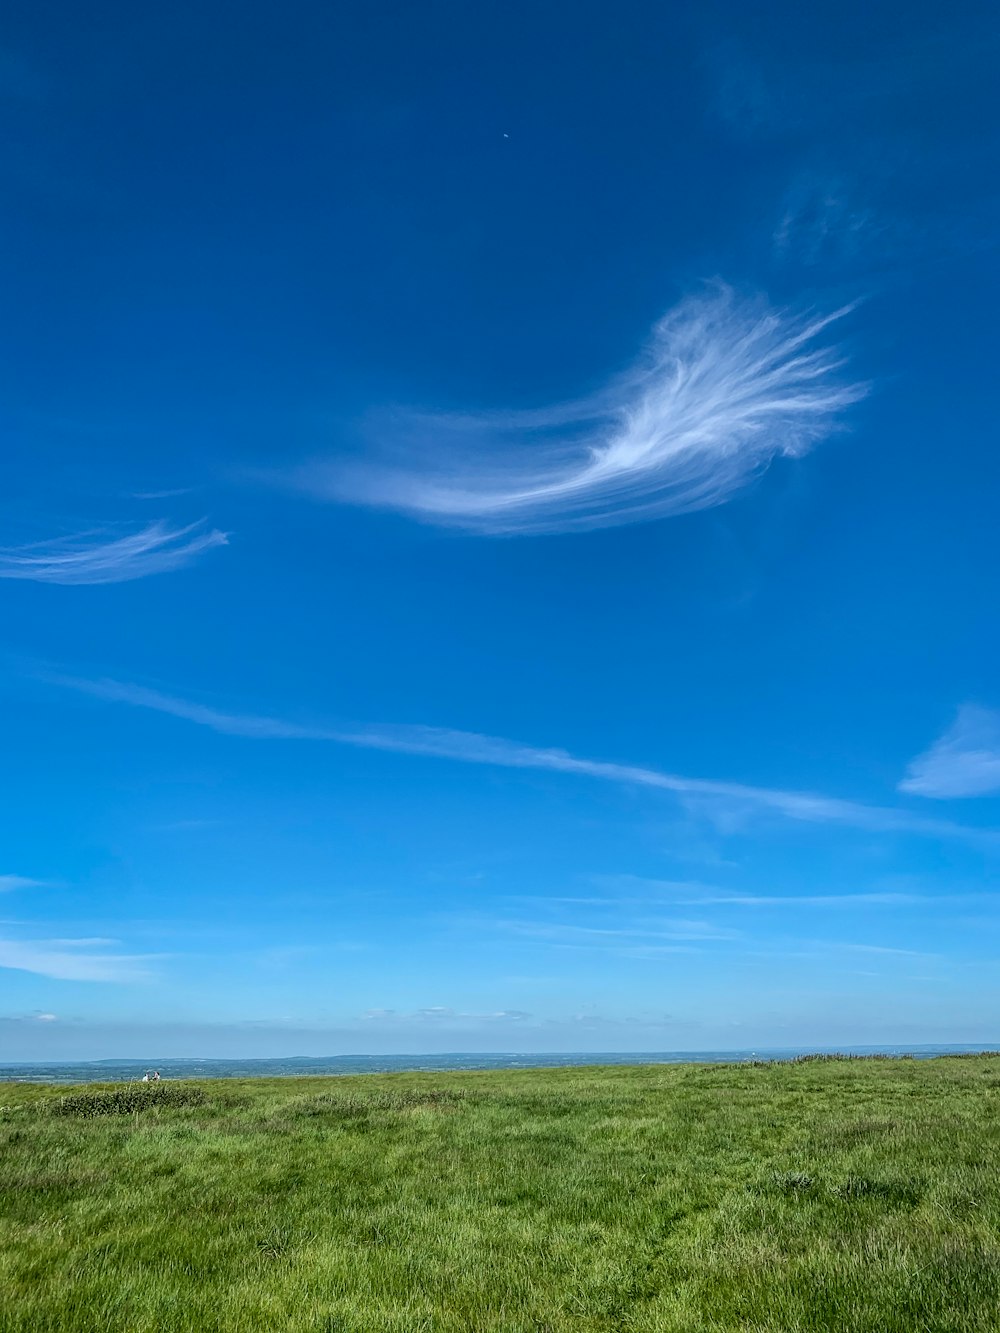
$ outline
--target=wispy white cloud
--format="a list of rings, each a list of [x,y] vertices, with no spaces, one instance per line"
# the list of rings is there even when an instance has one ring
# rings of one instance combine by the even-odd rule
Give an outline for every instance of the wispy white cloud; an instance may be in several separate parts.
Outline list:
[[[487,1012],[463,1012],[447,1006],[431,1006],[411,1011],[400,1011],[390,1008],[368,1009],[360,1017],[365,1024],[394,1025],[445,1025],[474,1023],[503,1024],[507,1023],[518,1024],[532,1019],[532,1013],[514,1008]]]
[[[1000,712],[973,705],[964,705],[958,712],[953,724],[927,751],[913,760],[898,788],[904,792],[940,799],[980,796],[1000,791]]]
[[[836,427],[839,414],[863,395],[864,389],[841,378],[842,356],[820,342],[820,335],[847,310],[809,318],[770,308],[760,299],[741,299],[722,284],[679,302],[657,325],[642,359],[603,389],[583,399],[543,409],[471,415],[399,415],[382,426],[379,460],[354,465],[314,461],[295,475],[295,484],[320,497],[400,510],[424,520],[485,533],[518,534],[592,529],[677,515],[721,504],[756,477],[778,456],[800,456]]]
[[[159,500],[180,497],[190,494],[194,491],[195,487],[177,487],[179,488],[135,492],[131,493],[131,498],[139,500]]]
[[[6,875],[0,875],[0,893],[14,891],[27,888],[46,887],[47,881],[11,874]]]
[[[884,887],[868,890],[846,889],[842,892],[806,893],[756,893],[738,892],[697,881],[652,878],[634,874],[592,875],[589,882],[606,893],[602,896],[588,895],[531,897],[521,896],[522,901],[560,903],[613,907],[624,904],[666,907],[730,906],[752,908],[799,908],[910,907],[918,904],[953,911],[957,904],[985,900],[991,902],[1000,898],[1000,892],[986,888],[958,889],[951,880],[945,890],[929,891],[916,879],[912,888]]]
[[[791,959],[825,961],[840,959],[856,954],[880,956],[887,964],[896,958],[904,962],[914,959],[928,960],[937,959],[940,955],[924,951],[868,943],[819,939],[789,939],[774,946],[746,949],[743,956],[784,962]]]
[[[492,932],[498,930],[516,935],[564,945],[604,948],[643,943],[683,943],[732,940],[736,932],[705,921],[695,920],[638,921],[630,924],[611,927],[581,925],[572,923],[519,920],[501,920],[488,923]]]
[[[914,957],[925,958],[935,957],[935,955],[927,952],[890,946],[876,945],[865,943],[840,943],[827,946],[857,952],[912,958]]]
[[[206,527],[204,521],[177,528],[158,520],[123,536],[115,537],[101,531],[92,531],[19,547],[0,548],[0,578],[25,580],[64,585],[96,585],[122,582],[179,569],[206,551],[227,544],[227,534]]]
[[[851,892],[843,894],[789,895],[759,895],[719,894],[698,900],[704,904],[752,907],[790,907],[853,908],[861,906],[910,906],[917,902],[943,901],[927,895],[923,896],[911,894],[887,892]]]
[[[62,949],[91,950],[101,948],[110,948],[117,947],[120,943],[118,939],[107,937],[76,937],[74,938],[61,938],[49,939],[46,943],[52,947]]]
[[[473,921],[467,924],[494,937],[500,932],[539,946],[562,950],[577,950],[628,958],[655,958],[672,955],[699,953],[706,944],[728,943],[737,938],[737,932],[702,921],[671,919],[631,919],[615,915],[615,925],[592,925],[556,920],[508,919]]]
[[[538,918],[472,920],[464,924],[492,935],[504,933],[559,949],[583,950],[632,958],[655,958],[662,955],[702,953],[707,948],[723,949],[727,957],[773,956],[777,958],[810,957],[821,954],[833,957],[857,953],[906,958],[934,956],[925,952],[881,943],[785,938],[763,951],[746,933],[705,919],[689,920],[639,915],[613,903],[600,905],[614,908],[614,915],[602,917],[614,924],[586,924],[543,916]],[[559,904],[556,900],[538,900],[544,911],[550,902],[558,912]]]
[[[674,896],[667,881],[663,894],[656,895],[657,881],[635,881],[634,888],[646,887],[651,896],[562,896],[530,900],[570,905],[601,907],[619,907],[624,905],[693,906],[730,906],[752,908],[852,908],[869,906],[908,907],[920,902],[951,907],[955,900],[951,897],[895,892],[846,892],[842,894],[808,894],[768,895],[735,893],[708,889],[691,893],[689,888]]]
[[[806,172],[794,181],[784,200],[782,216],[772,238],[775,253],[784,258],[794,258],[807,265],[835,259],[849,259],[855,256],[865,240],[881,229],[871,209],[860,206],[853,197],[854,190],[843,178]]]
[[[71,688],[101,699],[150,709],[186,720],[224,734],[259,739],[343,740],[340,732],[295,724],[275,718],[227,713],[199,704],[177,698],[149,688],[109,679],[91,680],[46,672],[42,678],[53,684]]]
[[[107,952],[114,941],[99,939],[70,939],[22,940],[0,939],[0,968],[25,971],[60,980],[106,982],[122,982],[139,980],[147,976],[151,956],[133,956]]]
[[[418,725],[364,725],[333,727],[304,725],[266,716],[231,714],[138,685],[106,679],[90,680],[50,673],[45,680],[106,700],[156,710],[226,734],[248,738],[326,741],[352,746],[449,759],[460,762],[510,768],[559,772],[625,785],[651,788],[671,793],[683,800],[696,800],[702,808],[718,802],[727,813],[735,807],[747,813],[768,814],[798,822],[845,826],[877,833],[898,833],[1000,844],[1000,831],[966,826],[897,809],[871,805],[829,796],[685,776],[640,766],[580,758],[562,749],[540,748],[482,734]]]

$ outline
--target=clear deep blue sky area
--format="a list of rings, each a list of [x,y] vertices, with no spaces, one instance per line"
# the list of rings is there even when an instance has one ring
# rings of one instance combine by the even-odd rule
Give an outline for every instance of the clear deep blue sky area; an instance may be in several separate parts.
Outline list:
[[[0,493],[0,735],[0,1059],[442,1051],[675,1050],[848,1043],[996,1041],[1000,1025],[1000,638],[996,341],[1000,30],[994,5],[909,3],[108,4],[13,5],[0,29],[2,350]]]

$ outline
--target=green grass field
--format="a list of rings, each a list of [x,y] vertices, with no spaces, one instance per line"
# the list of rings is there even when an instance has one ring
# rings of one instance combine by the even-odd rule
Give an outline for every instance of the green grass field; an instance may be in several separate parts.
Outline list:
[[[226,1331],[235,1330],[551,1333],[559,1331],[844,1330],[878,1333],[1000,1329],[1000,1059],[972,1056],[932,1060],[844,1060],[756,1066],[659,1066],[133,1085],[73,1089],[0,1084],[0,1326],[4,1330]]]

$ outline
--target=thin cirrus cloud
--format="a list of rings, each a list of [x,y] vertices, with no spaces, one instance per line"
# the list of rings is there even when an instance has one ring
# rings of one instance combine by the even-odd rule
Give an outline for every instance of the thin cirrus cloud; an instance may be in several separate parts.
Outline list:
[[[408,1012],[402,1012],[389,1008],[370,1009],[360,1014],[360,1020],[367,1024],[429,1024],[502,1023],[521,1023],[533,1017],[529,1012],[521,1010],[502,1010],[482,1013],[457,1011],[447,1006],[431,1006]]]
[[[125,982],[141,980],[148,976],[147,964],[150,956],[130,956],[107,951],[116,941],[103,939],[71,939],[27,940],[0,939],[0,968],[25,971],[58,980],[100,982]]]
[[[930,887],[913,889],[881,888],[870,890],[847,889],[842,892],[792,893],[787,894],[738,892],[697,881],[652,878],[631,874],[593,875],[589,881],[604,893],[533,897],[527,901],[588,905],[617,908],[624,904],[663,907],[692,906],[726,906],[767,909],[902,907],[921,905],[953,911],[956,902],[992,901],[998,896],[995,891],[980,888],[956,891],[954,883],[950,881],[946,891],[933,891]]]
[[[720,906],[785,909],[817,908],[908,907],[921,902],[953,909],[954,896],[889,892],[846,892],[842,894],[772,895],[743,894],[706,889],[693,896],[672,896],[668,893],[645,897],[625,896],[561,895],[542,900],[557,905],[573,905],[603,908],[644,905],[697,907]],[[633,881],[637,887],[645,886],[654,893],[661,881]],[[663,887],[669,890],[670,882],[663,882]],[[682,895],[691,890],[682,888]]]
[[[858,204],[853,186],[842,178],[805,174],[796,180],[786,196],[783,215],[772,237],[774,253],[784,259],[794,258],[806,265],[815,265],[824,261],[853,259],[865,244],[887,228],[878,222],[870,209]]]
[[[718,927],[706,921],[675,920],[622,927],[585,926],[565,923],[508,920],[491,923],[491,930],[502,930],[513,934],[567,947],[606,949],[632,948],[651,944],[670,952],[687,952],[674,946],[696,942],[722,942],[736,939],[736,932]]]
[[[705,945],[722,946],[735,955],[755,956],[763,952],[744,939],[741,932],[718,927],[707,921],[654,920],[634,921],[628,926],[596,927],[559,922],[511,921],[495,921],[480,923],[493,932],[502,931],[531,940],[545,946],[606,952],[632,958],[654,958],[664,955],[702,952]],[[788,939],[781,951],[769,955],[778,957],[811,956],[816,949],[830,955],[845,952],[908,958],[934,956],[905,948],[861,942],[795,940]]]
[[[0,875],[0,893],[11,892],[23,889],[46,887],[49,882],[15,874]]]
[[[422,520],[487,534],[554,533],[594,529],[673,516],[722,504],[758,476],[777,456],[798,457],[837,427],[840,413],[863,396],[865,388],[842,379],[843,358],[820,337],[847,309],[809,318],[770,308],[760,299],[739,298],[729,287],[718,285],[681,301],[660,320],[641,359],[592,396],[543,409],[468,415],[396,415],[381,428],[381,456],[354,464],[314,462],[299,469],[292,482],[317,497],[402,511]]]
[[[732,812],[772,815],[798,822],[848,827],[877,833],[898,833],[943,838],[955,838],[986,845],[1000,845],[1000,832],[829,796],[679,775],[645,767],[576,757],[565,750],[535,747],[496,737],[430,726],[378,724],[336,728],[304,725],[270,717],[228,713],[135,684],[106,679],[93,680],[49,673],[43,677],[48,683],[81,692],[103,700],[146,708],[200,725],[223,734],[251,739],[324,741],[356,747],[449,759],[464,763],[519,769],[559,772],[625,785],[659,789],[709,809],[717,805],[728,819]]]
[[[228,544],[227,534],[207,527],[203,520],[179,528],[162,521],[156,521],[123,536],[115,537],[99,531],[86,532],[28,545],[0,548],[0,578],[66,585],[94,585],[120,583],[182,568],[210,549]]]
[[[1000,791],[1000,712],[974,705],[967,704],[960,708],[952,725],[929,749],[911,762],[899,788],[902,792],[940,799],[981,796]]]

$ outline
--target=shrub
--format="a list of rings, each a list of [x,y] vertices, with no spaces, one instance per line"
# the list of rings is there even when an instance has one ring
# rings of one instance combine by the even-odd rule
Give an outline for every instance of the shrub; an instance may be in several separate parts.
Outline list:
[[[170,1109],[204,1104],[207,1098],[202,1088],[193,1085],[129,1083],[110,1088],[96,1088],[65,1095],[46,1105],[50,1115],[89,1118],[108,1115],[139,1113],[156,1108]]]

